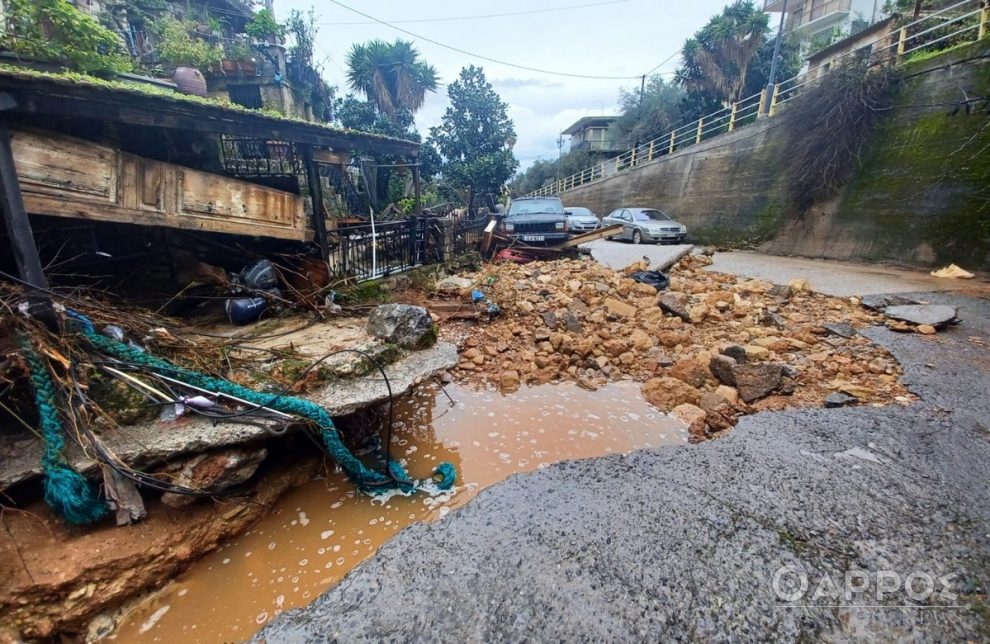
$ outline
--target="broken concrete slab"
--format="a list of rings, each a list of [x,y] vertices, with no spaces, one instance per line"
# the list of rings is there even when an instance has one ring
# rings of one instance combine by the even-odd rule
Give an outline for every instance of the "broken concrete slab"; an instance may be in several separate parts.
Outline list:
[[[918,304],[918,301],[910,297],[899,295],[881,294],[879,295],[867,295],[860,298],[860,304],[869,309],[877,311],[881,311],[888,307],[905,305]]]
[[[830,323],[823,325],[823,328],[830,333],[847,339],[855,336],[857,332],[851,324],[843,322],[839,322],[835,323]]]
[[[115,431],[104,433],[103,437],[107,445],[126,462],[136,467],[145,467],[168,461],[182,455],[201,452],[220,447],[255,443],[271,437],[267,426],[219,423],[203,417],[185,417],[173,422],[156,421],[139,425],[121,427]],[[380,404],[388,400],[388,388],[377,372],[366,377],[334,381],[306,397],[324,406],[332,417],[346,416],[362,409]],[[394,395],[402,395],[426,378],[456,366],[458,359],[456,347],[446,342],[439,342],[431,348],[412,353],[407,357],[385,368]],[[0,452],[4,457],[0,463],[0,491],[40,476],[42,445],[37,439],[19,439],[16,445],[8,445],[9,437],[0,437]],[[70,464],[84,474],[95,472],[97,465],[85,456],[75,444],[68,443],[64,454]]]
[[[883,310],[884,315],[892,319],[917,325],[928,325],[938,329],[957,321],[958,310],[954,306],[933,304],[911,304],[905,305],[889,306]]]
[[[852,405],[857,403],[858,399],[854,396],[849,395],[841,392],[836,392],[829,395],[824,399],[823,406],[826,408],[838,408]]]

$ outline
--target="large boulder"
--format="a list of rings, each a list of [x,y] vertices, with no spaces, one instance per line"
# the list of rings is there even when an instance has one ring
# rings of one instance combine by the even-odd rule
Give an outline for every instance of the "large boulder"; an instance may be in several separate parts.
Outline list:
[[[732,372],[736,387],[742,400],[748,404],[768,395],[781,386],[785,373],[783,365],[767,363],[747,364],[737,365]]]
[[[457,294],[465,290],[470,288],[473,284],[472,280],[463,277],[455,276],[449,276],[437,282],[435,286],[436,290],[443,293]]]
[[[385,304],[375,308],[369,317],[367,325],[367,332],[373,336],[387,342],[411,349],[421,349],[431,347],[437,339],[437,332],[429,312],[423,307],[401,304]]]

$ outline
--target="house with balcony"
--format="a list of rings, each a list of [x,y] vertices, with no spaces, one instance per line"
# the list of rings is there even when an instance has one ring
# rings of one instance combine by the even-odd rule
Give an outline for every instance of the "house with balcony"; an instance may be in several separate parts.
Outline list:
[[[583,151],[609,153],[623,152],[627,147],[624,141],[618,140],[615,134],[615,126],[618,116],[598,116],[596,117],[583,117],[567,128],[562,131],[562,135],[570,136],[570,152]]]
[[[853,35],[867,28],[884,17],[883,10],[884,0],[766,0],[764,10],[770,13],[786,12],[785,29],[796,36],[801,42],[810,43],[830,38],[834,34],[844,36]]]

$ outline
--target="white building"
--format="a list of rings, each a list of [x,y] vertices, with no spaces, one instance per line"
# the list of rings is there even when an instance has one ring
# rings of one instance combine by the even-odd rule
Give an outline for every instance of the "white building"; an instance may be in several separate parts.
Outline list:
[[[835,33],[840,33],[844,36],[852,35],[868,27],[883,18],[883,0],[766,0],[764,10],[771,13],[782,13],[786,3],[786,30],[793,33],[803,42],[810,42],[816,39],[827,38]]]

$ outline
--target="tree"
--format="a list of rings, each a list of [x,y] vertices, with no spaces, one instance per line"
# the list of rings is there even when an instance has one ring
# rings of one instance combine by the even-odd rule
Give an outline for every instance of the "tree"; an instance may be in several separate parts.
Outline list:
[[[752,0],[738,0],[726,7],[720,15],[715,16],[691,38],[686,41],[682,49],[683,64],[677,72],[677,81],[690,92],[709,92],[727,103],[740,99],[746,81],[748,68],[756,52],[765,44],[769,26],[769,15],[757,9]]]
[[[619,103],[621,113],[616,125],[621,134],[627,138],[630,148],[636,141],[645,142],[675,128],[681,119],[680,105],[684,92],[674,84],[666,82],[660,74],[648,78],[641,100],[639,89],[629,90],[621,88],[619,92]]]
[[[423,105],[427,91],[436,91],[438,78],[435,68],[419,58],[419,54],[409,41],[397,40],[391,44],[380,40],[373,40],[364,44],[354,44],[347,56],[348,84],[351,89],[364,95],[383,114],[394,121],[403,109],[414,113]]]
[[[511,150],[515,140],[514,126],[507,113],[507,107],[487,81],[483,69],[472,66],[462,69],[458,80],[448,86],[449,105],[439,125],[430,129],[430,141],[442,158],[441,172],[447,181],[467,192],[469,206],[474,204],[475,195],[498,195],[502,187],[519,165]]]

